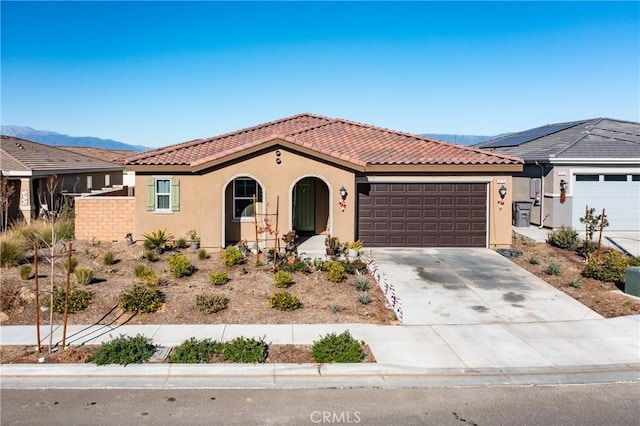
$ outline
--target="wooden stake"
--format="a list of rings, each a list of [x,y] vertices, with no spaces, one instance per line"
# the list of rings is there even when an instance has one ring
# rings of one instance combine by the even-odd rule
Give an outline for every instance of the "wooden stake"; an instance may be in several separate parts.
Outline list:
[[[37,343],[38,353],[41,353],[41,347],[40,324],[40,316],[39,293],[38,268],[38,260],[37,243],[34,242],[34,259],[35,281],[35,311],[36,323]]]
[[[279,241],[278,237],[279,219],[279,196],[278,194],[276,201],[276,215],[275,213],[276,221],[275,235],[274,250],[274,266],[276,262],[276,258],[279,253]]]
[[[256,247],[256,263],[257,265],[260,261],[259,239],[258,241],[259,236],[258,230],[257,211],[256,198],[254,194],[253,198],[254,216],[255,235]]]
[[[601,221],[599,229],[599,236],[597,250],[596,254],[596,258],[599,259],[600,253],[601,243],[603,228],[605,217],[605,209],[603,209],[601,219]]]
[[[65,299],[64,306],[63,327],[62,350],[65,350],[66,340],[66,336],[68,317],[68,311],[69,297],[70,285],[71,263],[72,247],[72,243],[69,243],[68,255],[67,264],[67,274],[66,278]]]

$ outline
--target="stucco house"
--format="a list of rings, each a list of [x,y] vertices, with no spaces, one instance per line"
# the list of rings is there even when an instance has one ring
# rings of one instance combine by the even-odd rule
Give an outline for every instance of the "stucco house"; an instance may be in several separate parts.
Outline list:
[[[507,135],[474,145],[474,147],[495,153],[517,156],[525,160],[524,170],[513,177],[513,201],[532,201],[531,223],[550,228],[557,228],[563,225],[581,229],[580,217],[584,217],[586,205],[595,208],[599,214],[605,208],[609,223],[608,230],[640,231],[640,123],[605,118],[551,124]]]
[[[47,191],[47,177],[56,175],[55,199],[59,201],[61,196],[68,196],[72,197],[122,185],[124,167],[114,163],[15,137],[2,135],[0,139],[0,164],[3,177],[7,177],[14,190],[8,217],[9,221],[24,220],[28,222],[39,215],[42,210],[52,208],[49,204],[51,199]]]
[[[293,229],[300,234],[329,234],[343,241],[363,240],[366,246],[417,247],[494,247],[510,245],[511,239],[511,212],[512,174],[522,172],[523,162],[519,158],[450,144],[419,136],[342,119],[337,119],[311,114],[300,114],[214,137],[190,141],[142,153],[128,158],[125,166],[136,173],[135,220],[134,239],[140,239],[142,234],[165,228],[177,238],[195,228],[204,247],[220,248],[240,240],[256,241],[256,221],[263,227],[265,217],[275,222],[274,215],[278,209],[278,221],[270,226],[281,234]],[[259,244],[264,244],[267,232],[258,235]],[[254,217],[254,197],[258,216]]]

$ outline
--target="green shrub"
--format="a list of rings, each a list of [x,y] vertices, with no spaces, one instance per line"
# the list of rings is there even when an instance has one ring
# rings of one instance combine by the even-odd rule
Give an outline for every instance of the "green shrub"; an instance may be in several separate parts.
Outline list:
[[[347,275],[344,265],[339,262],[335,261],[330,263],[328,267],[327,273],[327,277],[329,281],[337,283],[342,281],[346,279]]]
[[[209,274],[209,282],[213,285],[222,285],[226,284],[229,280],[228,273],[225,271],[216,271]]]
[[[579,279],[574,279],[569,282],[569,286],[570,286],[574,288],[580,288],[581,286],[581,280]]]
[[[196,305],[200,311],[206,314],[216,313],[223,310],[227,308],[229,300],[228,298],[221,294],[217,294],[207,295],[202,294],[196,296]]]
[[[222,261],[224,265],[229,267],[238,264],[242,263],[244,261],[244,257],[240,249],[236,246],[229,246],[220,251],[220,256]]]
[[[370,303],[371,301],[371,299],[368,293],[364,292],[363,292],[359,294],[358,300],[360,303],[365,305]]]
[[[169,266],[169,270],[175,278],[179,278],[193,274],[193,268],[188,258],[184,254],[180,254],[172,253],[168,259]]]
[[[168,242],[173,239],[173,235],[167,232],[166,229],[162,229],[146,234],[142,234],[142,237],[145,239],[143,244],[146,250],[164,250]]]
[[[561,267],[559,263],[555,262],[550,262],[545,269],[545,272],[549,275],[557,276],[560,275],[561,269]]]
[[[595,258],[589,259],[582,273],[583,276],[606,282],[611,282],[617,284],[623,284],[625,281],[625,271],[628,266],[636,260],[630,258],[617,251],[610,251],[599,259]]]
[[[575,251],[578,246],[579,240],[578,236],[578,232],[571,227],[565,227],[563,226],[547,234],[547,243],[565,250]]]
[[[182,238],[179,238],[176,242],[176,247],[180,249],[182,249],[186,248],[187,244],[186,239]]]
[[[103,261],[105,265],[113,265],[115,261],[113,253],[110,251],[109,251],[104,254]]]
[[[153,286],[141,286],[136,284],[133,288],[122,292],[119,297],[119,306],[126,311],[133,312],[151,313],[157,311],[163,304],[165,300],[165,294]]]
[[[207,363],[215,353],[220,352],[222,344],[216,341],[209,339],[198,340],[192,337],[188,340],[183,342],[180,346],[174,348],[168,359],[168,363]]]
[[[292,275],[282,270],[278,270],[274,275],[274,280],[276,287],[281,288],[287,288],[292,285],[293,281]]]
[[[268,346],[263,339],[239,337],[223,344],[219,355],[225,360],[237,363],[262,363],[265,361],[267,354]]]
[[[68,313],[72,314],[85,309],[91,302],[92,296],[91,292],[74,288],[71,288],[69,293],[68,302]],[[65,299],[66,292],[62,289],[55,286],[53,288],[53,311],[61,314],[64,313]],[[43,303],[47,308],[51,308],[51,302],[50,297],[44,297]]]
[[[309,265],[302,260],[297,257],[293,263],[284,262],[279,268],[281,270],[294,273],[296,272],[309,273],[311,272]]]
[[[145,284],[153,286],[158,284],[158,278],[156,272],[152,269],[142,264],[137,264],[134,269],[135,276],[141,280]]]
[[[368,270],[367,269],[367,265],[361,258],[357,258],[348,262],[346,262],[350,267],[350,269],[354,269],[354,274],[356,269],[359,272],[363,273]]]
[[[124,365],[133,364],[139,364],[149,360],[156,350],[156,346],[151,343],[152,340],[139,334],[134,337],[121,336],[107,343],[103,343],[100,347],[87,361],[92,362],[97,365],[116,364]]]
[[[65,270],[69,272],[74,273],[75,270],[79,263],[77,259],[72,257],[72,258],[64,260],[64,264]]]
[[[529,247],[537,245],[536,244],[536,240],[526,236],[521,236],[520,239],[523,245],[525,246],[529,246]]]
[[[356,341],[347,330],[339,335],[335,333],[329,334],[314,342],[312,348],[312,355],[315,361],[321,363],[358,363],[363,361],[366,355],[362,348],[361,342]]]
[[[536,256],[532,255],[528,257],[527,260],[528,263],[534,265],[538,265],[540,262],[538,258]]]
[[[76,279],[77,283],[84,286],[88,285],[92,282],[94,277],[94,273],[93,269],[85,267],[77,267],[74,272]]]
[[[32,266],[29,264],[25,264],[20,266],[20,276],[22,280],[26,280],[30,278],[32,271]]]
[[[153,250],[147,250],[144,257],[150,262],[154,262],[156,259],[156,252]]]
[[[278,310],[283,311],[287,311],[296,310],[302,307],[303,305],[299,299],[295,296],[283,290],[279,292],[272,294],[269,301],[269,306]]]
[[[331,309],[333,313],[337,313],[344,309],[343,308],[343,307],[338,304],[334,304],[336,303],[330,305],[330,309]]]
[[[206,250],[204,249],[199,249],[197,253],[198,259],[200,260],[204,260],[208,258],[208,254]]]
[[[26,246],[22,239],[10,236],[3,236],[0,239],[0,266],[5,267],[15,266],[21,263],[25,256]]]
[[[356,289],[359,291],[363,292],[368,290],[369,288],[369,283],[367,279],[365,277],[359,276],[356,280]]]

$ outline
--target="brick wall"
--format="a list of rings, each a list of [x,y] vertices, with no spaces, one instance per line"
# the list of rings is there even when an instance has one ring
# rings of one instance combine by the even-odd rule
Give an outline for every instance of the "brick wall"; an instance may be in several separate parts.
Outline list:
[[[116,241],[124,241],[126,233],[135,233],[135,197],[103,197],[79,197],[75,199],[75,238],[79,240]]]

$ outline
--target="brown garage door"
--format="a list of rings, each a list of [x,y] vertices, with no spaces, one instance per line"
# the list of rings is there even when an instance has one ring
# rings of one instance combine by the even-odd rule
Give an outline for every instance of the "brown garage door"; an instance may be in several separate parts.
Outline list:
[[[374,184],[358,184],[358,237],[368,247],[486,247],[487,185],[482,183],[445,183],[387,184],[378,183]]]

